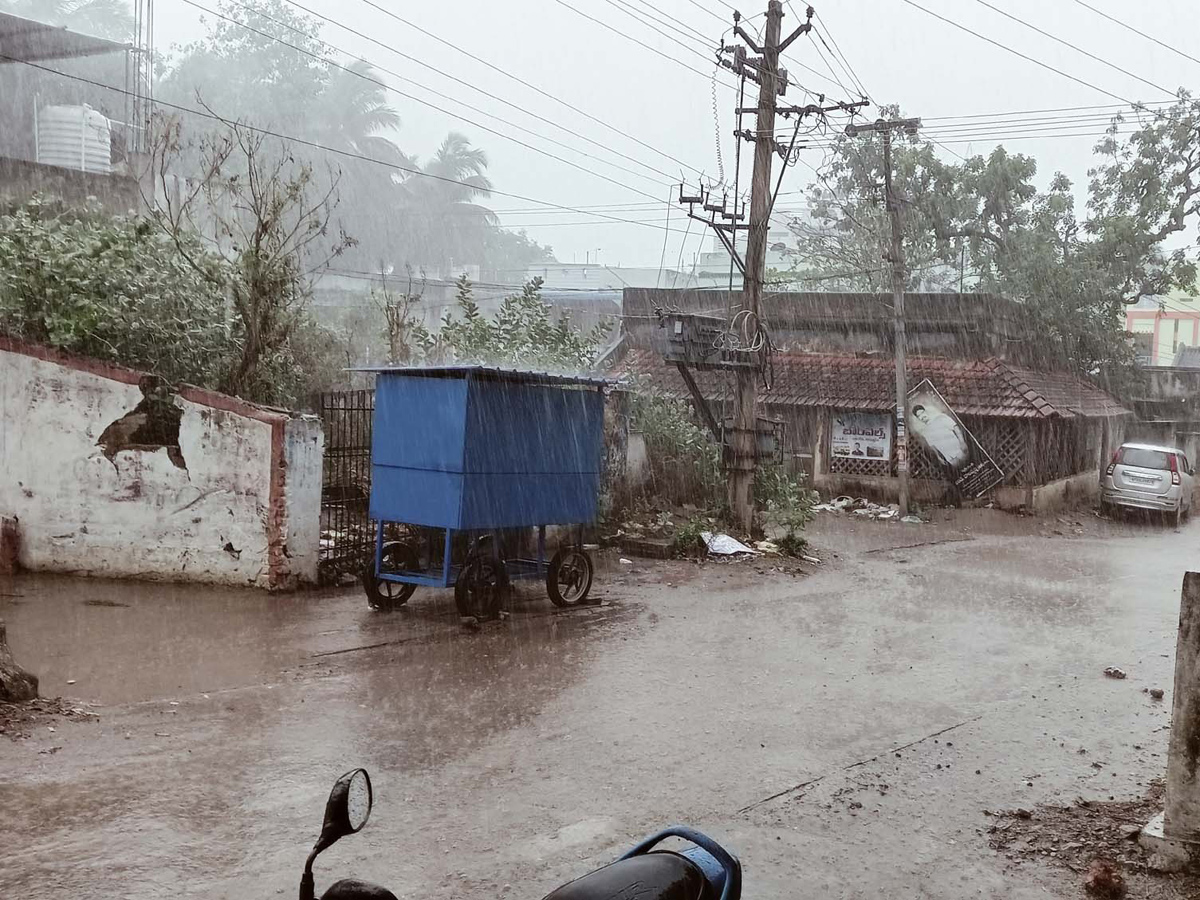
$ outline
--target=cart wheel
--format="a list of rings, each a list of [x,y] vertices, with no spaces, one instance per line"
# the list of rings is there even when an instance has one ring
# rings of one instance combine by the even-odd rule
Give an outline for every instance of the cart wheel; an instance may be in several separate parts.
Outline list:
[[[374,569],[373,557],[365,567],[362,577],[370,608],[389,612],[405,605],[415,591],[417,585],[400,583],[378,578]],[[398,570],[415,571],[421,567],[416,549],[406,543],[398,542],[385,543],[382,549],[382,567],[384,571],[394,571]]]
[[[490,556],[475,556],[470,558],[461,571],[455,583],[455,602],[460,617],[485,620],[496,616],[509,585],[507,574],[502,562]]]
[[[581,603],[586,599],[593,581],[594,567],[591,559],[587,552],[575,546],[558,550],[549,564],[547,575],[547,592],[553,604],[559,607],[569,607]]]

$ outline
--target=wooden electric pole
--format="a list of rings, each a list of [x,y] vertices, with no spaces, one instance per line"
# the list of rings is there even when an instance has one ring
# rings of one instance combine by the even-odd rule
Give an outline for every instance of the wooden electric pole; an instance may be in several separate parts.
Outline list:
[[[899,129],[913,135],[921,124],[918,118],[886,121],[881,119],[869,125],[848,125],[845,133],[851,137],[866,132],[878,132],[882,134],[884,155],[885,203],[890,222],[890,249],[887,257],[890,262],[893,293],[893,305],[896,399],[895,419],[897,471],[899,486],[899,508],[901,517],[909,515],[909,459],[906,421],[907,399],[905,298],[906,278],[902,239],[900,202],[894,191],[891,149],[893,131]]]

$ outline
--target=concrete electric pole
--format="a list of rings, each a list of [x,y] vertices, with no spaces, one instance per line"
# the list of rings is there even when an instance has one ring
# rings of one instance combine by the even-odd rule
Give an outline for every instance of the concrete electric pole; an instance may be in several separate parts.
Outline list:
[[[891,264],[893,295],[896,398],[895,416],[897,473],[899,484],[899,507],[901,516],[909,515],[909,477],[907,427],[906,422],[907,398],[905,298],[906,276],[903,250],[899,199],[894,191],[891,151],[891,135],[894,130],[901,129],[910,134],[915,134],[920,124],[919,118],[886,121],[881,119],[869,125],[847,125],[846,134],[853,137],[865,132],[878,132],[882,134],[884,155],[885,205],[889,215],[891,231],[890,249],[887,257]]]
[[[773,158],[777,151],[774,133],[778,97],[781,93],[779,61],[780,53],[800,35],[811,30],[811,21],[807,20],[785,39],[781,41],[782,5],[780,0],[769,0],[763,42],[760,47],[738,23],[734,30],[760,58],[745,63],[756,75],[760,88],[754,137],[755,149],[751,185],[751,200],[743,282],[743,306],[756,327],[761,322],[760,311],[765,271],[765,260],[772,201],[771,175]],[[747,533],[751,530],[753,514],[752,486],[757,459],[757,390],[760,373],[755,369],[743,367],[736,370],[737,387],[734,399],[733,431],[731,437],[732,463],[729,475],[729,503],[731,512],[740,528]]]
[[[701,413],[720,440],[721,435],[701,393],[685,370],[687,366],[734,369],[736,378],[731,429],[725,430],[729,509],[735,524],[746,534],[753,525],[753,481],[758,460],[757,391],[773,348],[761,312],[770,217],[783,175],[771,190],[773,156],[781,156],[783,169],[794,163],[801,122],[808,116],[839,112],[855,115],[869,100],[826,103],[823,94],[816,104],[779,107],[778,98],[785,93],[790,80],[786,70],[779,65],[781,55],[800,36],[812,31],[813,8],[808,7],[805,21],[781,40],[783,13],[781,0],[769,0],[763,37],[755,39],[742,27],[740,13],[733,12],[734,30],[745,46],[720,44],[718,62],[741,77],[743,89],[747,79],[759,85],[758,106],[735,108],[739,125],[733,135],[755,145],[748,224],[740,224],[745,214],[739,202],[736,175],[732,212],[727,192],[717,203],[704,185],[686,197],[681,183],[679,202],[689,204],[688,216],[713,228],[743,278],[740,308],[729,322],[717,324],[717,342],[706,336],[701,342],[693,338],[694,349],[675,359]],[[776,115],[798,118],[790,145],[775,140]],[[744,258],[737,253],[737,231],[747,230],[747,243]],[[742,115],[756,115],[754,130],[740,127]],[[697,329],[713,328],[712,322],[692,324]],[[683,321],[676,321],[676,335],[682,334]],[[688,341],[680,337],[681,348]]]

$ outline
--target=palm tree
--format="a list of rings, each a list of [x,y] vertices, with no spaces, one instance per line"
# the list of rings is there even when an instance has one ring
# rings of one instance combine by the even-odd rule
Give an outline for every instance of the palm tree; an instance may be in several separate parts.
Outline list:
[[[379,84],[369,63],[358,59],[341,69],[331,65],[327,82],[311,114],[311,120],[317,124],[318,138],[324,145],[392,162],[405,162],[409,161],[393,141],[381,133],[400,129],[400,115],[386,101],[386,90]]]
[[[431,160],[419,167],[421,174],[409,176],[402,185],[409,237],[408,262],[416,265],[433,267],[452,277],[455,263],[479,262],[485,233],[499,224],[494,212],[476,202],[491,195],[492,184],[485,174],[488,164],[487,155],[483,150],[472,147],[468,137],[452,131],[444,140]]]
[[[397,248],[403,241],[403,234],[396,222],[395,210],[401,200],[399,183],[406,169],[415,165],[390,136],[400,128],[400,115],[387,102],[387,92],[377,81],[369,64],[360,60],[343,67],[329,66],[325,86],[305,118],[311,125],[311,135],[316,142],[339,152],[330,156],[328,162],[339,170],[338,194],[339,202],[338,217],[356,241],[356,247],[345,255],[349,264],[365,268],[375,266],[381,260],[398,267]]]

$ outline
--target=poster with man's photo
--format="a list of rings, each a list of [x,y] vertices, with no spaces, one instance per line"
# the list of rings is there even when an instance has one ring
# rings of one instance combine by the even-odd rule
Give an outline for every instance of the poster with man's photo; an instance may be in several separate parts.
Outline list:
[[[971,499],[978,498],[1004,479],[1004,473],[961,421],[927,378],[908,393],[908,429],[920,444],[941,466],[961,497]]]

